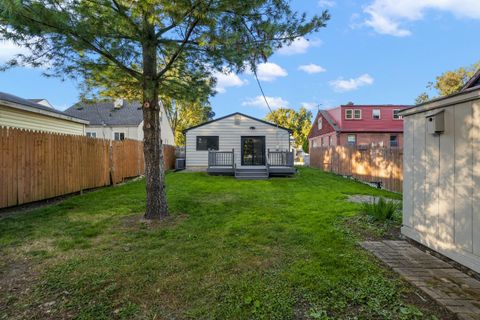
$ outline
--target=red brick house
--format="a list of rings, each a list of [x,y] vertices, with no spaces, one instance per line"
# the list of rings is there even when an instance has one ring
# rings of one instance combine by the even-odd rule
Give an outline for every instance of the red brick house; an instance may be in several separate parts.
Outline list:
[[[317,115],[308,136],[310,148],[314,147],[344,145],[369,146],[403,147],[403,119],[397,114],[401,110],[410,107],[405,105],[359,105],[349,104],[326,110],[320,110]]]

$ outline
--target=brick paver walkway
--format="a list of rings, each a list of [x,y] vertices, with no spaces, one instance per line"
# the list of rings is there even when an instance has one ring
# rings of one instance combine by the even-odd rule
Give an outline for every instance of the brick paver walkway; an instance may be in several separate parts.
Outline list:
[[[423,292],[455,314],[461,319],[469,320],[476,319],[480,320],[480,281],[473,278],[454,268],[449,264],[420,250],[405,241],[367,241],[361,243],[362,247],[373,253],[377,257],[411,283],[420,288]]]

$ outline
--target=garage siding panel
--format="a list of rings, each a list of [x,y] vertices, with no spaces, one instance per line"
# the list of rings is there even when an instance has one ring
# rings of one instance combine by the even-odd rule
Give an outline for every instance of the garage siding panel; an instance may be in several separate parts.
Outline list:
[[[473,212],[473,222],[472,226],[473,232],[472,238],[473,246],[473,253],[478,256],[480,256],[480,184],[480,102],[477,101],[472,107],[472,126],[471,130],[473,166],[472,172],[473,176],[473,193],[472,202]]]
[[[439,195],[438,233],[439,242],[444,246],[447,246],[454,243],[454,213],[455,207],[454,188],[454,176],[455,172],[454,167],[454,157],[452,156],[455,152],[454,137],[454,108],[444,108],[445,126],[445,132],[439,136],[440,141],[439,170],[440,174],[439,181],[439,186],[440,190]]]
[[[414,209],[413,200],[413,136],[414,138],[413,123],[412,119],[413,118],[409,117],[404,120],[405,129],[404,132],[404,161],[403,172],[404,176],[403,185],[403,213],[404,215],[403,224],[409,227],[413,227],[413,207]]]
[[[426,233],[429,237],[434,238],[437,236],[438,222],[438,215],[439,207],[438,209],[439,185],[439,139],[440,139],[438,135],[429,134],[425,125],[426,130],[425,139],[425,184],[425,225]],[[424,116],[422,120],[427,125],[426,117]]]
[[[414,191],[413,195],[414,209],[414,215],[413,219],[414,223],[414,228],[421,232],[424,232],[426,227],[425,224],[425,173],[426,169],[425,160],[425,133],[426,123],[424,115],[416,115],[412,117],[414,131],[413,146],[413,159],[414,163],[413,174],[413,187]]]
[[[472,112],[472,108],[470,103],[464,103],[454,107],[455,117],[455,154],[454,152],[455,165],[455,243],[466,252],[472,252],[472,170],[472,144],[469,136],[469,132],[471,128]]]

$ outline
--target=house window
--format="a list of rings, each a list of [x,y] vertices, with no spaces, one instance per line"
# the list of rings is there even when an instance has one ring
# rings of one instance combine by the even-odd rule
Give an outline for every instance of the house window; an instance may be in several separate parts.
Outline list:
[[[403,116],[399,115],[399,112],[402,110],[398,109],[394,109],[393,112],[393,119],[398,120],[402,119],[402,117]]]
[[[348,145],[352,145],[352,146],[356,144],[356,135],[352,134],[353,135],[348,135],[347,138],[347,143]]]
[[[320,117],[317,122],[318,122],[318,129],[321,130],[323,126],[322,119],[321,117]]]
[[[398,147],[398,136],[396,135],[391,135],[390,138],[390,147]]]
[[[332,146],[333,145],[332,140],[333,140],[331,135],[330,137],[329,135],[329,146]]]
[[[354,119],[361,119],[361,110],[359,109],[355,109],[354,112]]]
[[[196,150],[198,151],[219,150],[219,137],[217,136],[197,136],[197,141]]]
[[[96,138],[96,132],[86,132],[86,136],[90,138]]]
[[[353,109],[346,109],[345,114],[345,119],[353,119]]]
[[[325,138],[321,137],[321,145],[323,148],[324,144],[324,139]]]
[[[379,118],[380,120],[380,114],[381,116],[380,109],[373,109],[372,112],[372,119],[378,120]]]
[[[125,138],[125,133],[123,132],[114,132],[114,140],[124,140]]]

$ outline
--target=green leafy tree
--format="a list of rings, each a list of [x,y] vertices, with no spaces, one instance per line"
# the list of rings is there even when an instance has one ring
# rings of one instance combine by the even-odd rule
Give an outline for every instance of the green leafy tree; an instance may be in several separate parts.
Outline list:
[[[445,72],[437,77],[435,82],[431,82],[427,85],[427,89],[436,91],[439,97],[445,96],[459,92],[468,81],[480,68],[480,61],[468,67],[463,67],[450,71]],[[415,101],[417,104],[429,101],[431,99],[427,92],[424,92],[418,96]]]
[[[174,132],[176,145],[181,146],[185,146],[185,137],[183,131],[188,128],[205,122],[213,119],[215,115],[211,107],[207,102],[197,101],[191,101],[185,100],[181,101],[177,101],[170,99],[165,99],[169,102],[165,103],[166,110],[169,116],[170,123]]]
[[[46,74],[54,76],[73,77],[84,81],[84,88],[95,86],[96,80],[90,78],[101,75],[114,84],[120,79],[131,81],[141,89],[143,106],[145,171],[147,196],[145,218],[162,218],[168,216],[162,148],[160,136],[159,99],[163,92],[170,92],[172,84],[168,79],[175,67],[182,63],[179,69],[189,75],[200,74],[211,74],[213,70],[243,71],[247,63],[254,71],[259,62],[266,60],[276,49],[289,44],[297,38],[324,27],[330,15],[326,11],[310,18],[293,10],[287,0],[260,0],[256,1],[230,0],[139,0],[1,0],[0,5],[0,39],[8,39],[30,50],[29,54],[19,55],[3,67],[6,68],[19,65],[41,66],[47,69]]]
[[[265,120],[276,124],[280,126],[285,127],[292,130],[295,144],[295,147],[300,147],[306,152],[308,152],[308,139],[307,139],[311,126],[312,112],[303,107],[301,107],[297,112],[293,109],[285,108],[279,108],[270,112],[266,115]],[[307,149],[304,149],[306,145]]]

